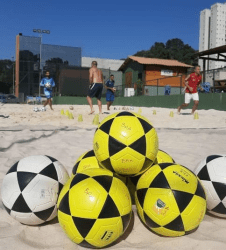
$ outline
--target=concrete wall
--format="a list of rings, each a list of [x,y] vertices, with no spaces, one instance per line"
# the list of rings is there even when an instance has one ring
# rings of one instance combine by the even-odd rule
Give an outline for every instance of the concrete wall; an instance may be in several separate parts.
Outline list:
[[[124,60],[105,59],[103,58],[86,57],[82,57],[82,64],[81,62],[82,67],[91,67],[92,60],[93,61],[97,61],[98,65],[98,68],[107,69],[108,69],[112,70],[117,71],[119,68],[124,62]]]

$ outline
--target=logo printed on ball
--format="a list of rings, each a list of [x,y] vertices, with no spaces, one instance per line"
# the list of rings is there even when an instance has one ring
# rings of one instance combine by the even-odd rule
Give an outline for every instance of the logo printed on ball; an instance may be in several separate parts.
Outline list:
[[[187,184],[189,184],[189,181],[187,180],[181,175],[177,172],[175,171],[172,172],[183,180],[182,181],[186,183]]]
[[[166,213],[169,209],[168,205],[167,207],[166,204],[160,199],[158,199],[153,207],[153,211],[155,211],[159,216],[159,214],[163,215],[167,214]]]
[[[85,188],[87,189],[84,191],[89,197],[91,201],[94,201],[94,197],[92,196],[92,192],[89,191],[89,188]]]
[[[122,123],[122,127],[126,129],[127,130],[131,130],[131,127],[130,127],[124,123]]]
[[[106,231],[102,237],[101,240],[108,241],[111,237],[113,233],[113,231]]]

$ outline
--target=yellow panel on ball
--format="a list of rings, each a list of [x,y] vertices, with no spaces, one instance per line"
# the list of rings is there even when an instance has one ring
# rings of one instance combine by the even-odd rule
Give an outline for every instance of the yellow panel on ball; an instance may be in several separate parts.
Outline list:
[[[167,162],[170,163],[175,163],[174,159],[167,153],[162,150],[159,149],[157,155],[156,159],[154,164],[167,163]]]
[[[92,168],[100,168],[100,166],[96,157],[93,150],[91,150],[82,154],[77,160],[72,170],[72,178],[76,173],[80,173],[87,169]]]
[[[152,165],[156,157],[158,150],[158,139],[156,131],[146,118],[142,117],[130,112],[125,111],[123,112],[117,113],[102,122],[98,128],[94,136],[93,145],[95,154],[101,166],[114,172],[129,176],[134,176],[142,173]]]

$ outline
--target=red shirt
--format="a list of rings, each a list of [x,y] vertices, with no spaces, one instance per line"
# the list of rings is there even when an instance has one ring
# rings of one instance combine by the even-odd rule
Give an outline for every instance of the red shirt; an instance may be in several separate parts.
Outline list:
[[[201,75],[197,75],[196,73],[194,73],[190,74],[190,75],[187,81],[188,81],[188,85],[194,89],[191,92],[187,87],[186,90],[185,92],[188,93],[197,93],[197,86],[200,84],[202,77]]]

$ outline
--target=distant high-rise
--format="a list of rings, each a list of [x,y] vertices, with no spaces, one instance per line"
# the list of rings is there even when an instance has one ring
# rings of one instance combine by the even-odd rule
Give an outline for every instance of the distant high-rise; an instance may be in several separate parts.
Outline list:
[[[205,9],[200,12],[200,21],[199,42],[199,51],[202,51],[221,46],[226,44],[226,3],[217,3],[213,5],[212,4],[211,9]],[[206,70],[209,69],[213,69],[220,68],[225,66],[225,62],[211,61],[210,59],[209,63],[207,62],[206,66]],[[199,63],[202,69],[202,60],[200,60]],[[210,55],[212,56],[210,57],[214,57],[216,58],[217,56]]]

